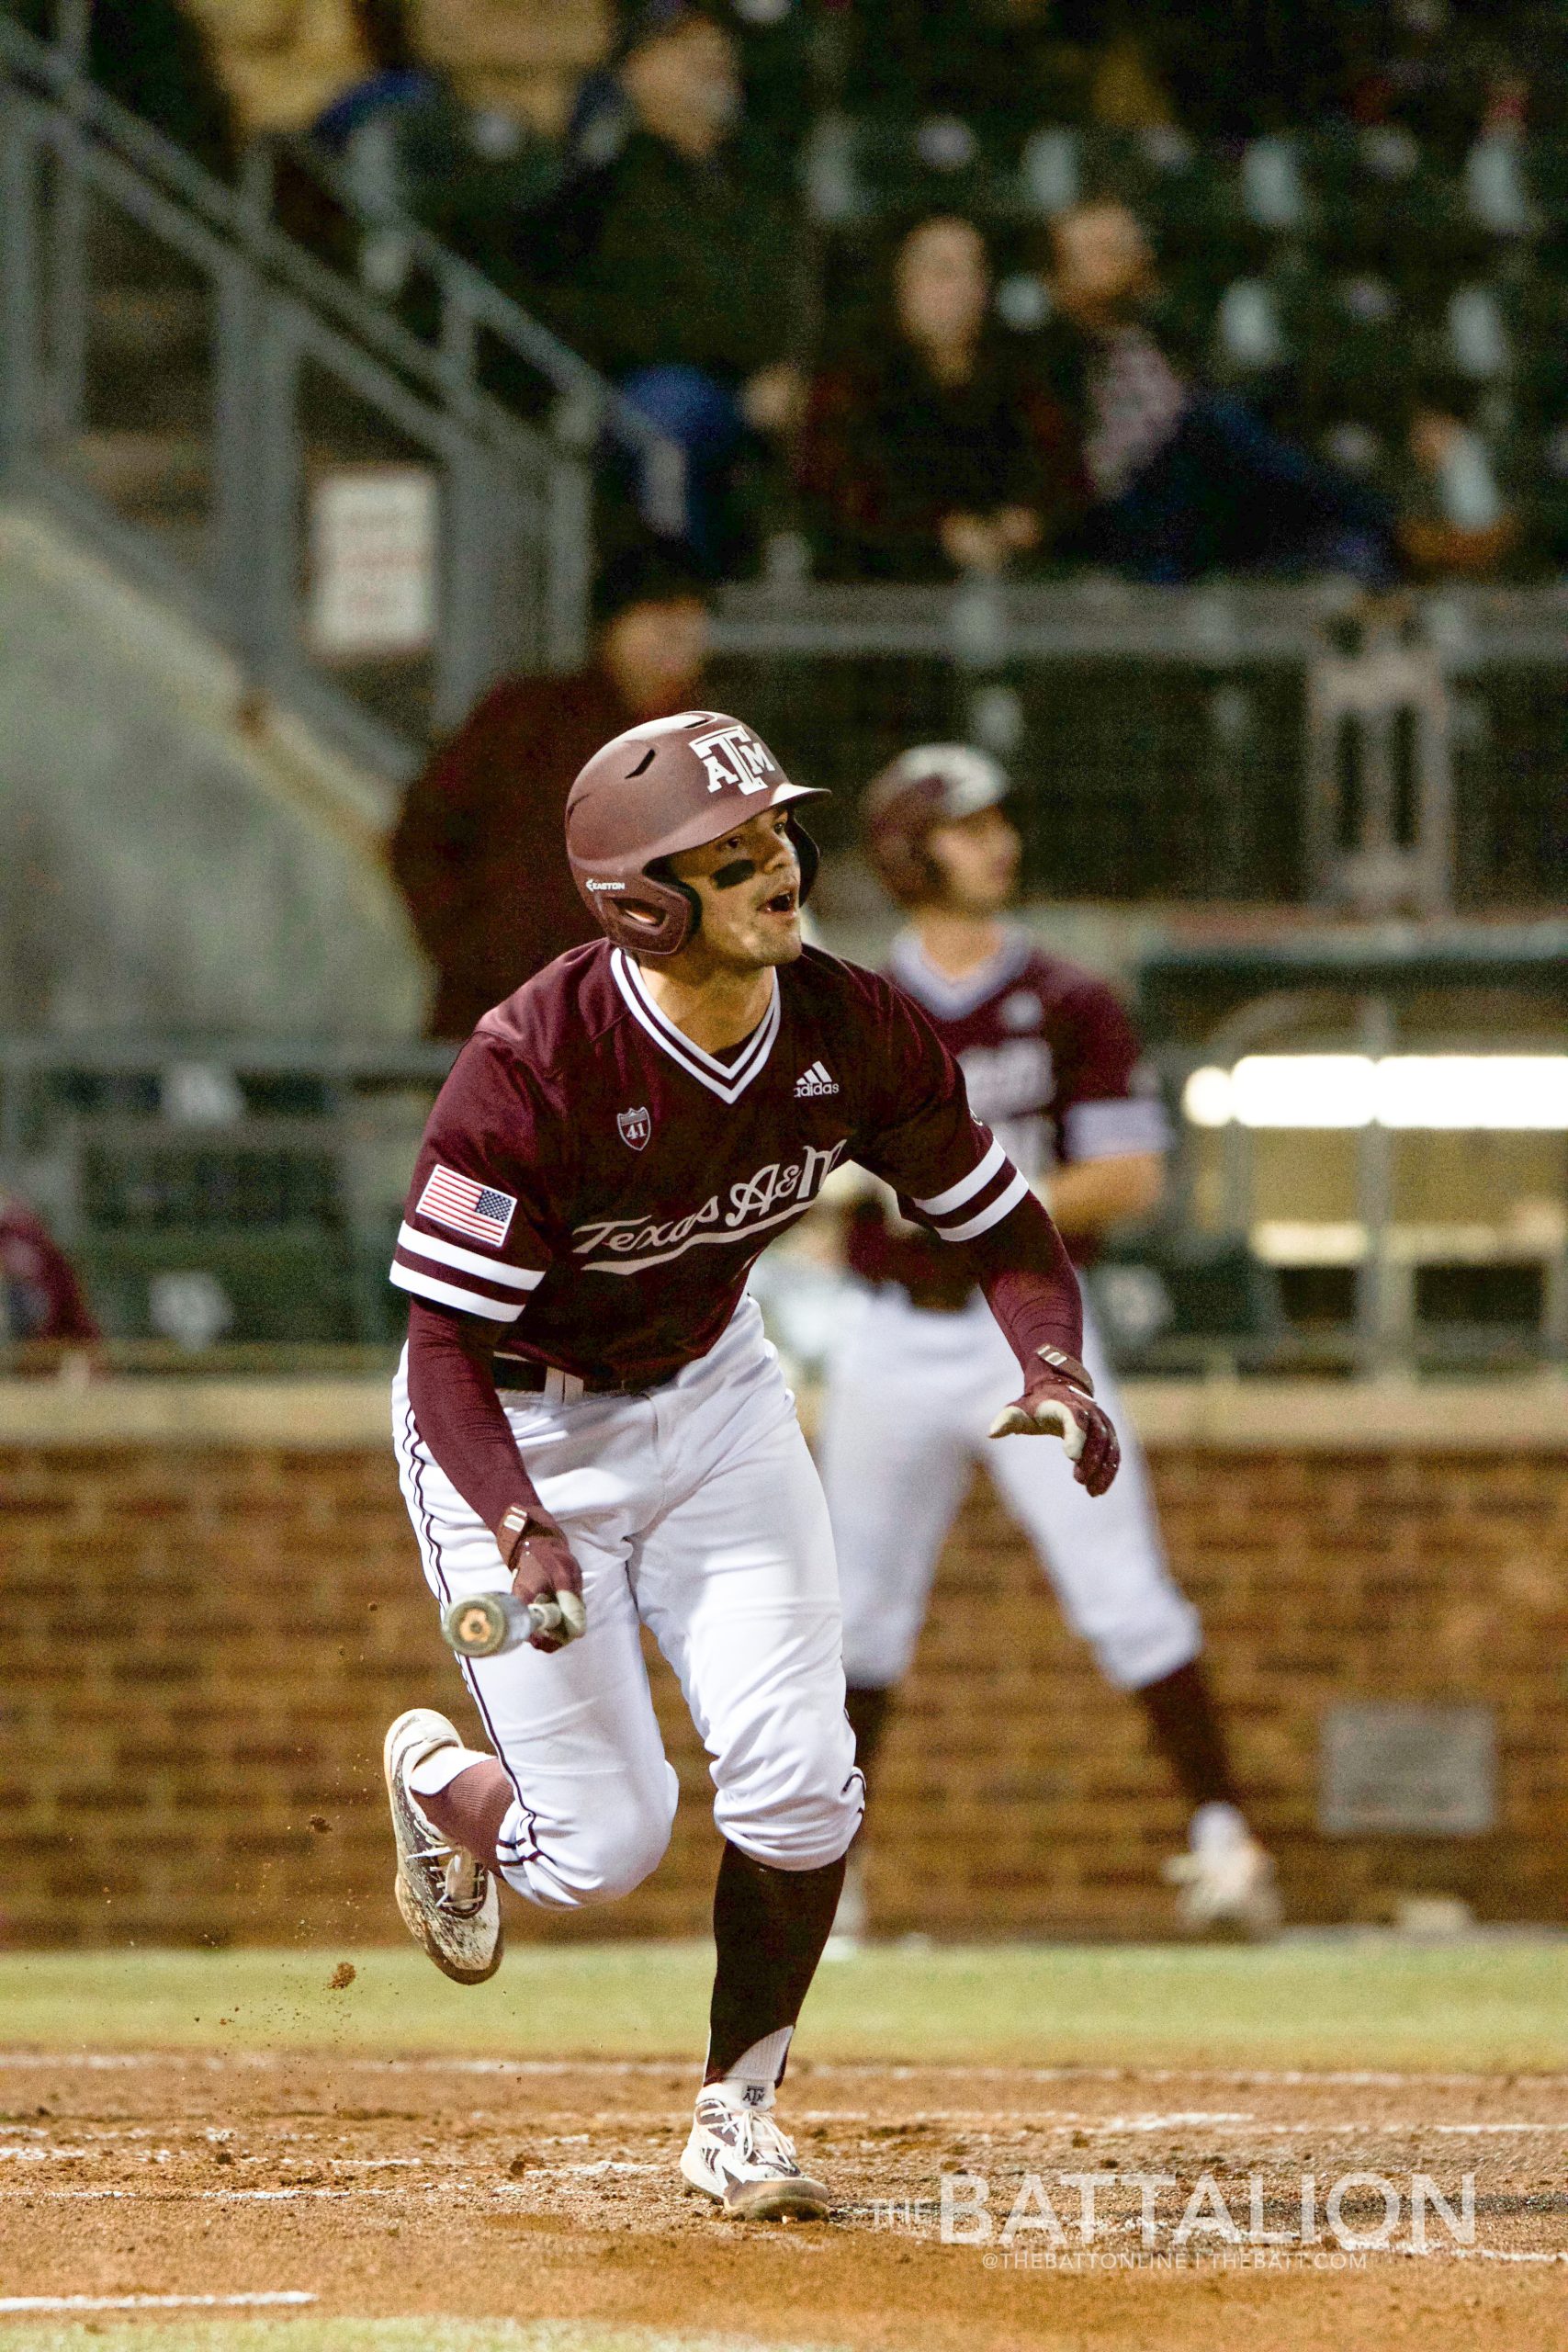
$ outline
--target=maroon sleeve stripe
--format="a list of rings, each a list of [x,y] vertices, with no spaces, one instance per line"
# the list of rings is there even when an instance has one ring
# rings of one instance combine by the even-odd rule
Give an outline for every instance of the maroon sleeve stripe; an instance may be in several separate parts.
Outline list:
[[[396,1286],[430,1302],[457,1308],[496,1322],[513,1323],[520,1317],[525,1301],[514,1295],[508,1298],[441,1279],[432,1269],[408,1261],[400,1250],[389,1271],[389,1281]]]
[[[937,1238],[961,1244],[984,1234],[1009,1214],[1031,1188],[995,1140],[969,1177],[935,1198],[915,1204],[925,1212]]]
[[[962,1243],[982,1235],[1006,1216],[1031,1190],[1027,1180],[1004,1159],[1003,1172],[1006,1179],[980,1207],[959,1222],[937,1226],[936,1229],[940,1238],[948,1242]]]
[[[963,1207],[981,1193],[1007,1163],[1001,1146],[993,1137],[987,1149],[965,1176],[938,1194],[916,1200],[916,1205],[931,1218],[940,1218]]]
[[[544,1280],[544,1271],[523,1268],[491,1260],[444,1238],[423,1234],[405,1222],[400,1229],[389,1279],[397,1286],[431,1302],[484,1317],[486,1320],[511,1323],[520,1317],[528,1294]]]
[[[447,1239],[418,1231],[405,1220],[400,1227],[396,1247],[422,1260],[430,1260],[502,1288],[526,1292],[537,1287],[544,1278],[543,1271],[513,1265],[495,1258],[481,1256]]]

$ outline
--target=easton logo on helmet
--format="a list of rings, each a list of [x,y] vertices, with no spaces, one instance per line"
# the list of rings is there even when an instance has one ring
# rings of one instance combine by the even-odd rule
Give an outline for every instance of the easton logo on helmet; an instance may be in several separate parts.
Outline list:
[[[612,880],[606,881],[589,878],[586,884],[587,889],[592,892],[619,892],[625,890],[626,885],[623,880]]]
[[[722,728],[692,739],[692,750],[704,763],[710,793],[718,791],[730,784],[748,793],[765,789],[770,775],[778,773],[776,763],[763,743],[741,723],[732,722]]]

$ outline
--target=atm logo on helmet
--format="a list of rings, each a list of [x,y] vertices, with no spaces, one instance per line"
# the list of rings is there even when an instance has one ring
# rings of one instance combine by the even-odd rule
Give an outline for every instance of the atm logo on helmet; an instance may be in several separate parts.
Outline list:
[[[760,740],[741,723],[732,722],[720,729],[693,738],[691,749],[703,760],[711,793],[731,785],[747,793],[766,789],[771,776],[779,774],[776,762]]]

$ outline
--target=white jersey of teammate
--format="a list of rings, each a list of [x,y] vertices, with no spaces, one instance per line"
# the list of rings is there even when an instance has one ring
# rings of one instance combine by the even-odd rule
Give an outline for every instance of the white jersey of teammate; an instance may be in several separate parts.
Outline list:
[[[851,1268],[872,1286],[831,1361],[818,1449],[839,1558],[847,1682],[853,1689],[887,1689],[908,1671],[925,1616],[935,1564],[979,1459],[1028,1537],[1071,1623],[1113,1685],[1135,1690],[1193,1659],[1202,1645],[1198,1613],[1169,1575],[1143,1460],[1086,1300],[1084,1360],[1122,1440],[1122,1468],[1109,1493],[1091,1501],[1057,1449],[988,1445],[986,1437],[1011,1358],[981,1296],[956,1286],[925,1235],[883,1228],[878,1210],[871,1230],[852,1228]],[[971,1103],[1025,1176],[1040,1181],[1058,1165],[1165,1149],[1169,1138],[1162,1105],[1141,1085],[1135,1036],[1113,992],[1089,973],[1039,951],[1021,930],[1009,930],[991,961],[955,983],[927,961],[913,931],[899,935],[888,973],[919,1003],[964,1071]]]

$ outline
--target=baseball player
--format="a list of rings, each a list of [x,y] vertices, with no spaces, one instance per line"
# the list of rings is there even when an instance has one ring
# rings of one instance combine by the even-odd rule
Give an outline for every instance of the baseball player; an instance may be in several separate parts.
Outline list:
[[[709,1755],[723,1848],[713,1908],[716,1959],[706,2067],[681,2168],[689,2184],[739,2216],[822,2215],[828,2191],[803,2174],[772,2112],[794,2028],[833,1919],[864,1796],[845,1705],[838,1587],[827,1505],[745,1278],[764,1246],[808,1211],[830,1170],[849,1158],[886,1182],[987,1301],[1021,1370],[997,1429],[1061,1436],[1086,1494],[1101,1494],[1117,1468],[1117,1439],[1082,1364],[1080,1304],[1071,1261],[1037,1196],[969,1108],[958,1068],[916,1005],[885,980],[802,944],[799,916],[818,860],[796,813],[806,798],[748,726],[724,714],[691,711],[619,734],[581,771],[567,807],[567,855],[606,938],[561,956],[480,1021],[436,1101],[418,1159],[391,1278],[411,1295],[409,1339],[393,1395],[400,1478],[430,1585],[446,1603],[502,1591],[546,1607],[528,1643],[466,1662],[490,1753],[430,1709],[405,1713],[388,1732],[386,1759],[403,1917],[436,1964],[462,1982],[486,1978],[502,1955],[497,1877],[539,1905],[564,1909],[613,1900],[646,1878],[664,1851],[676,1803],[638,1646],[646,1624],[672,1667]]]
[[[937,1558],[979,1454],[1030,1539],[1071,1623],[1089,1642],[1111,1682],[1135,1694],[1190,1810],[1188,1852],[1166,1864],[1188,1928],[1265,1935],[1279,1922],[1272,1863],[1247,1829],[1202,1668],[1198,1613],[1174,1584],[1163,1551],[1141,1453],[1124,1428],[1122,1468],[1113,1494],[1092,1509],[1050,1450],[984,1446],[997,1384],[1009,1364],[994,1324],[961,1262],[872,1198],[849,1212],[848,1264],[873,1290],[830,1365],[818,1447],[840,1563],[850,1710],[862,1774],[872,1774],[894,1694],[915,1650]],[[1114,993],[1091,975],[1040,950],[1000,918],[1016,883],[1021,843],[1003,808],[1007,779],[989,756],[960,745],[932,745],[908,752],[870,786],[864,807],[865,844],[879,878],[913,918],[892,948],[889,974],[919,1005],[963,1069],[972,1107],[1045,1203],[1080,1265],[1108,1225],[1152,1208],[1161,1193],[1168,1126],[1160,1102],[1139,1085],[1137,1040]],[[1083,1353],[1100,1398],[1120,1422],[1110,1368],[1086,1309]],[[849,1949],[864,1927],[863,1885],[855,1857],[834,1948]]]

